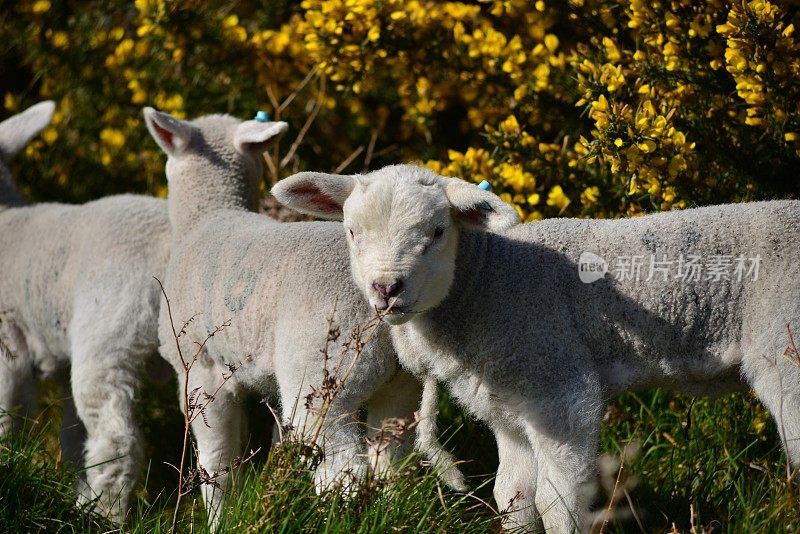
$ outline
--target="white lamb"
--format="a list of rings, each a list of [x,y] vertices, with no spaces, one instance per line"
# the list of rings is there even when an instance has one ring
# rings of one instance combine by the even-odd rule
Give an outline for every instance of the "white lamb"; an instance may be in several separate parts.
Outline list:
[[[4,201],[0,207],[0,290],[0,411],[7,412],[2,421],[11,422],[9,414],[22,404],[22,416],[36,403],[35,386],[38,379],[52,377],[63,382],[67,392],[62,427],[62,454],[76,466],[87,466],[81,500],[100,495],[99,507],[118,521],[123,517],[133,484],[138,477],[142,454],[133,414],[133,403],[141,366],[147,357],[157,354],[158,288],[151,277],[162,275],[166,265],[170,232],[165,202],[148,197],[128,195],[110,197],[82,205],[46,203],[26,207],[3,166]],[[4,158],[20,148],[28,137],[48,124],[55,106],[50,102],[42,103],[0,125]]]
[[[9,412],[21,404],[25,414],[35,401],[34,385],[38,377],[71,378],[71,395],[66,395],[62,436],[62,454],[76,466],[86,465],[86,487],[81,488],[81,499],[91,499],[98,495],[100,508],[118,522],[122,520],[141,467],[142,449],[132,407],[145,359],[158,354],[158,316],[162,295],[154,277],[164,278],[172,234],[166,201],[144,196],[116,195],[82,205],[46,204],[25,206],[5,167],[0,164],[0,251],[0,353],[0,411]],[[214,148],[206,156],[217,172],[240,172],[241,162],[261,159],[255,147],[274,134],[274,125],[262,125],[252,120],[241,124],[234,118],[212,116],[203,123],[211,129],[234,129],[236,144]],[[49,123],[54,104],[42,103],[0,125],[0,144],[4,158],[20,149],[30,137]],[[3,416],[0,425],[12,419]]]
[[[581,486],[595,477],[599,430],[605,402],[613,396],[633,388],[666,387],[695,394],[717,395],[751,387],[775,418],[791,467],[800,468],[800,362],[783,354],[792,343],[787,328],[800,333],[800,201],[781,201],[715,206],[620,220],[556,219],[516,226],[517,213],[493,194],[460,180],[444,178],[417,166],[398,165],[358,177],[303,172],[279,183],[272,192],[285,205],[320,216],[343,219],[348,230],[353,273],[358,286],[376,309],[391,309],[392,337],[402,365],[416,374],[430,373],[448,384],[459,401],[495,431],[500,459],[494,494],[500,508],[512,505],[511,522],[525,525],[541,519],[549,533],[586,529],[587,506]],[[609,273],[603,263],[616,261]],[[639,276],[629,266],[641,264]]]
[[[0,437],[9,433],[14,427],[19,425],[34,407],[35,401],[32,385],[33,377],[27,361],[13,357],[9,351],[11,342],[9,314],[0,303]],[[50,123],[56,106],[52,101],[45,101],[37,104],[18,114],[0,123],[0,219],[4,211],[26,204],[18,189],[6,164]],[[0,265],[10,257],[9,251],[3,246]],[[7,284],[8,275],[5,269],[0,276],[0,284]],[[0,232],[0,240],[7,236]]]
[[[326,363],[321,351],[328,335],[328,319],[335,310],[335,323],[345,338],[353,328],[368,322],[375,315],[352,282],[344,230],[341,224],[314,222],[280,224],[255,212],[250,193],[256,190],[262,171],[259,159],[243,159],[236,173],[223,173],[209,156],[208,147],[218,151],[237,143],[233,119],[228,129],[206,129],[208,119],[187,122],[147,107],[144,112],[149,131],[167,155],[170,219],[174,229],[171,255],[164,285],[171,302],[172,321],[165,306],[160,317],[161,352],[181,376],[185,375],[173,329],[197,314],[180,337],[185,357],[190,357],[211,332],[224,323],[230,325],[209,338],[189,375],[188,389],[216,395],[193,425],[201,465],[209,472],[222,472],[216,480],[224,490],[205,484],[202,489],[212,525],[218,523],[227,475],[224,471],[241,452],[244,418],[241,397],[248,391],[263,396],[279,392],[284,417],[296,430],[310,432],[317,402],[305,407],[305,395],[322,385]],[[366,402],[368,426],[375,429],[386,416],[410,418],[420,406],[421,384],[399,368],[386,327],[381,325],[358,359],[348,354],[337,378],[348,377],[332,403],[323,424],[323,461],[316,474],[318,488],[362,478],[368,463],[363,453],[364,441],[355,419],[360,405]],[[430,419],[421,424],[418,447],[444,468],[453,462],[433,438],[436,429]],[[453,467],[442,472],[446,481],[457,488],[465,487],[461,474]],[[434,410],[435,382],[423,406],[427,416]],[[338,364],[339,345],[330,346],[329,371]],[[284,123],[262,123],[277,135],[285,131]],[[402,442],[392,454],[407,452],[407,444]],[[231,374],[230,365],[239,367],[223,385],[222,376]],[[389,455],[384,453],[380,467],[389,462]],[[252,148],[265,151],[267,143]]]

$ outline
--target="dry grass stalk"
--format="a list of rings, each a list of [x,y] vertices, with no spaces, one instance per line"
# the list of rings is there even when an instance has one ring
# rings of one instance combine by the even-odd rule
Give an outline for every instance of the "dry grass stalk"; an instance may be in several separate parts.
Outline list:
[[[192,439],[191,426],[198,418],[202,418],[204,424],[210,428],[206,415],[206,409],[214,400],[221,389],[240,367],[242,364],[228,364],[228,373],[222,373],[221,381],[212,393],[204,391],[199,387],[189,390],[190,371],[203,352],[210,339],[230,325],[229,319],[208,333],[202,342],[193,341],[197,348],[190,358],[185,357],[179,340],[185,335],[190,324],[198,317],[197,313],[184,322],[179,332],[175,327],[170,301],[161,281],[155,278],[160,287],[164,299],[173,336],[184,372],[181,378],[181,393],[183,397],[183,408],[184,425],[180,464],[176,469],[178,473],[178,492],[170,531],[176,534],[179,509],[183,498],[201,485],[211,485],[219,489],[218,478],[253,458],[258,451],[251,451],[247,457],[236,458],[232,464],[214,472],[209,472],[200,465],[186,472],[186,466],[190,441],[195,458],[199,458],[196,445]]]

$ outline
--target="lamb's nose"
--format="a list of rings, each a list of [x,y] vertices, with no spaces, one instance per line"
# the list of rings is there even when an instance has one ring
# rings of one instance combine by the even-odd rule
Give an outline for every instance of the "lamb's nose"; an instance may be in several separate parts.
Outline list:
[[[398,279],[389,285],[385,285],[378,282],[373,282],[372,286],[378,293],[383,299],[388,299],[397,296],[403,288],[403,281]]]

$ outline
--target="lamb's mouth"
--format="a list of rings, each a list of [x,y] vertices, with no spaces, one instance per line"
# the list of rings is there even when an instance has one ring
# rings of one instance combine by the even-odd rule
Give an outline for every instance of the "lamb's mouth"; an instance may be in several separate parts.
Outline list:
[[[417,303],[415,302],[408,304],[395,304],[394,302],[384,303],[375,306],[376,311],[384,315],[401,315],[417,313],[413,310],[413,306]]]

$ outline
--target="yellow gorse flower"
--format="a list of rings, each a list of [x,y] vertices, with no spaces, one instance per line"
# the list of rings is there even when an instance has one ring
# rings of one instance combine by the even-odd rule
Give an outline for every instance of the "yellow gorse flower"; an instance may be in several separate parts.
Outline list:
[[[100,133],[100,139],[104,144],[109,146],[113,148],[119,148],[123,146],[126,140],[125,136],[120,130],[109,128],[104,128]]]
[[[546,202],[548,206],[552,206],[558,208],[562,212],[569,205],[570,201],[569,197],[566,196],[561,186],[557,185],[551,188],[548,194],[547,202]]]

